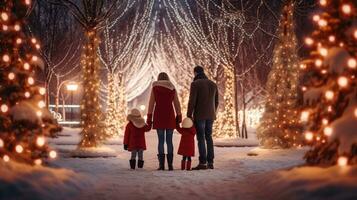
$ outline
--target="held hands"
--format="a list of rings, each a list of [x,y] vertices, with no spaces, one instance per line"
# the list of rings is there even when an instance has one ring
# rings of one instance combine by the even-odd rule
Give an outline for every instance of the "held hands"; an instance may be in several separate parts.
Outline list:
[[[128,145],[124,145],[124,150],[128,150]]]
[[[146,125],[147,123],[150,127],[152,124],[152,114],[148,114],[147,116]]]
[[[180,124],[182,121],[182,115],[177,115],[176,118],[176,124]]]

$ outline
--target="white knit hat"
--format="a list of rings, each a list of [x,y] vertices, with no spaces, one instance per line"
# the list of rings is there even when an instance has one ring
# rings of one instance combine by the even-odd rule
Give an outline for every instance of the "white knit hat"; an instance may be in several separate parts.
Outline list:
[[[193,121],[189,118],[184,118],[182,122],[182,128],[191,128],[193,125]]]

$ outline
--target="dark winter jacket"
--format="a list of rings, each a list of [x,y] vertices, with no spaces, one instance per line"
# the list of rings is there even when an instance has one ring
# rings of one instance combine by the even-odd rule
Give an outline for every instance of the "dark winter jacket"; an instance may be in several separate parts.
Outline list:
[[[218,90],[217,86],[214,82],[210,80],[203,74],[198,74],[195,78],[193,82],[191,83],[190,94],[187,113],[187,117],[193,118],[195,120],[216,120],[216,113],[218,106],[219,102],[218,97]]]
[[[176,116],[181,115],[181,109],[177,94],[175,88],[170,81],[155,81],[153,85],[150,97],[148,111],[148,118],[151,118],[153,114],[153,129],[176,129]]]
[[[195,154],[195,144],[194,139],[196,132],[195,128],[194,127],[188,128],[181,128],[178,124],[176,128],[181,135],[181,138],[178,151],[178,154],[184,156],[194,156]]]
[[[136,127],[132,122],[129,122],[126,127],[124,137],[124,145],[127,145],[129,151],[138,150],[146,150],[145,132],[147,132],[151,130],[151,126],[147,125],[146,125],[141,128]]]

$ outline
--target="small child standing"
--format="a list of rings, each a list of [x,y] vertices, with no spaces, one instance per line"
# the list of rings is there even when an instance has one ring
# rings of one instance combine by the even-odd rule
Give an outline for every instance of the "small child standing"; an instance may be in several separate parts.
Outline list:
[[[146,150],[145,132],[147,132],[151,130],[151,124],[147,125],[145,122],[144,118],[142,118],[140,111],[137,109],[132,109],[130,113],[127,117],[127,119],[129,122],[126,127],[124,137],[124,149],[129,151],[131,152],[130,167],[131,169],[135,169],[136,163],[136,157],[138,157],[138,168],[143,168],[144,164],[143,155],[143,151]]]
[[[182,129],[179,124],[178,122],[176,128],[178,132],[182,135],[181,138],[179,147],[178,152],[178,154],[183,156],[181,164],[181,170],[191,170],[191,159],[194,155],[195,149],[194,139],[196,132],[195,128],[194,128],[192,120],[189,118],[185,118],[182,122]]]

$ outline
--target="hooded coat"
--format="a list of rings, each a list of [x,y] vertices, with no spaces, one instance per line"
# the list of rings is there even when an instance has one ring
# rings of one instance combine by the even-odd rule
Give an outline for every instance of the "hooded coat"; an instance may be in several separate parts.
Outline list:
[[[127,125],[125,130],[124,139],[124,145],[128,145],[128,151],[139,150],[146,150],[145,132],[149,132],[151,130],[151,126],[146,124],[145,123],[144,119],[139,116],[135,116],[129,115],[128,118],[129,123]]]
[[[194,138],[196,134],[196,131],[193,125],[191,128],[181,128],[178,124],[176,128],[181,135],[181,138],[178,151],[178,154],[184,156],[189,156],[191,157],[195,155],[195,145]]]

